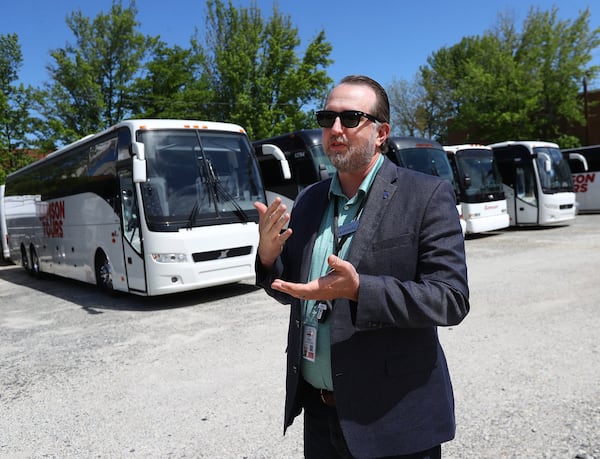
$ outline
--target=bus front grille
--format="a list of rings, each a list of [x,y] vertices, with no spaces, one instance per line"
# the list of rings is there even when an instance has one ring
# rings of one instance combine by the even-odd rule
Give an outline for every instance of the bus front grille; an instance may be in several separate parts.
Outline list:
[[[194,262],[202,262],[220,259],[232,258],[252,254],[252,246],[244,246],[242,247],[238,247],[226,249],[203,252],[193,253],[192,255]]]

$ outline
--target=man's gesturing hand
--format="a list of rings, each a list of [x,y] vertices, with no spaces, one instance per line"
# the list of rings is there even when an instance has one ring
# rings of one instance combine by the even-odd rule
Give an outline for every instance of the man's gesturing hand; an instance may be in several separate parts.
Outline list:
[[[331,269],[326,275],[305,284],[288,282],[277,279],[271,284],[272,288],[302,299],[325,300],[331,300],[337,298],[346,298],[354,301],[358,301],[359,281],[359,276],[352,264],[334,255],[328,256],[328,264]]]
[[[271,267],[281,252],[285,241],[292,235],[292,230],[289,228],[283,231],[290,218],[289,213],[286,213],[287,207],[282,203],[281,198],[277,197],[268,207],[264,204],[260,202],[255,202],[254,206],[257,210],[259,214],[259,241],[258,254],[261,264],[267,268]]]

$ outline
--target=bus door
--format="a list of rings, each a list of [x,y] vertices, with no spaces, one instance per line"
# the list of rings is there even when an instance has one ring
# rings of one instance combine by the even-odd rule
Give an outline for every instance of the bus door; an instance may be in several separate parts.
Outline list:
[[[122,237],[124,260],[126,269],[128,286],[130,290],[134,290],[138,292],[143,292],[147,291],[146,284],[141,237],[140,230],[140,222],[136,194],[130,171],[123,171],[119,173],[121,205],[121,215],[123,239]]]
[[[501,148],[495,155],[496,162],[502,178],[504,192],[507,203],[507,210],[510,217],[510,225],[534,224],[538,222],[538,205],[536,179],[531,157],[528,151],[518,151]]]
[[[538,214],[539,210],[537,195],[537,189],[534,169],[531,162],[527,161],[522,161],[520,157],[515,159],[515,167],[514,200],[511,206],[514,206],[515,224],[519,225],[526,224],[535,224],[539,222]]]

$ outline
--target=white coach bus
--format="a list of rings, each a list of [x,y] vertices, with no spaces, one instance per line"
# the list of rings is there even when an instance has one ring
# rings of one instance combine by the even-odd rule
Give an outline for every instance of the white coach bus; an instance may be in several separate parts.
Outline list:
[[[446,152],[459,187],[459,197],[463,218],[466,224],[466,234],[473,234],[505,228],[509,226],[509,217],[507,211],[507,204],[500,177],[491,149],[482,145],[472,144],[462,144],[443,147]]]
[[[562,150],[563,157],[568,161],[572,175],[573,185],[579,212],[584,213],[593,213],[600,212],[600,145],[581,147]]]
[[[258,238],[258,215],[252,202],[266,200],[254,151],[242,127],[226,123],[179,120],[126,120],[100,133],[79,140],[9,175],[6,180],[4,203],[27,202],[35,211],[18,215],[8,210],[5,216],[10,257],[35,276],[45,272],[96,284],[104,290],[116,290],[142,295],[161,295],[251,279],[254,275],[254,263]]]
[[[569,223],[574,220],[576,215],[575,198],[570,169],[557,144],[543,141],[507,141],[489,145],[492,149],[499,168],[507,198],[511,226],[525,226],[529,225],[544,226]]]

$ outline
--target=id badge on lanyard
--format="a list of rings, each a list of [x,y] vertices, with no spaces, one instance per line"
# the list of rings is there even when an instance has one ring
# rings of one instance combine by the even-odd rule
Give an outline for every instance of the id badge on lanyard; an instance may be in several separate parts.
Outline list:
[[[303,331],[302,359],[303,358],[314,363],[316,356],[318,327],[318,323],[325,321],[331,305],[326,302],[316,302],[313,306],[310,312],[306,316]]]

